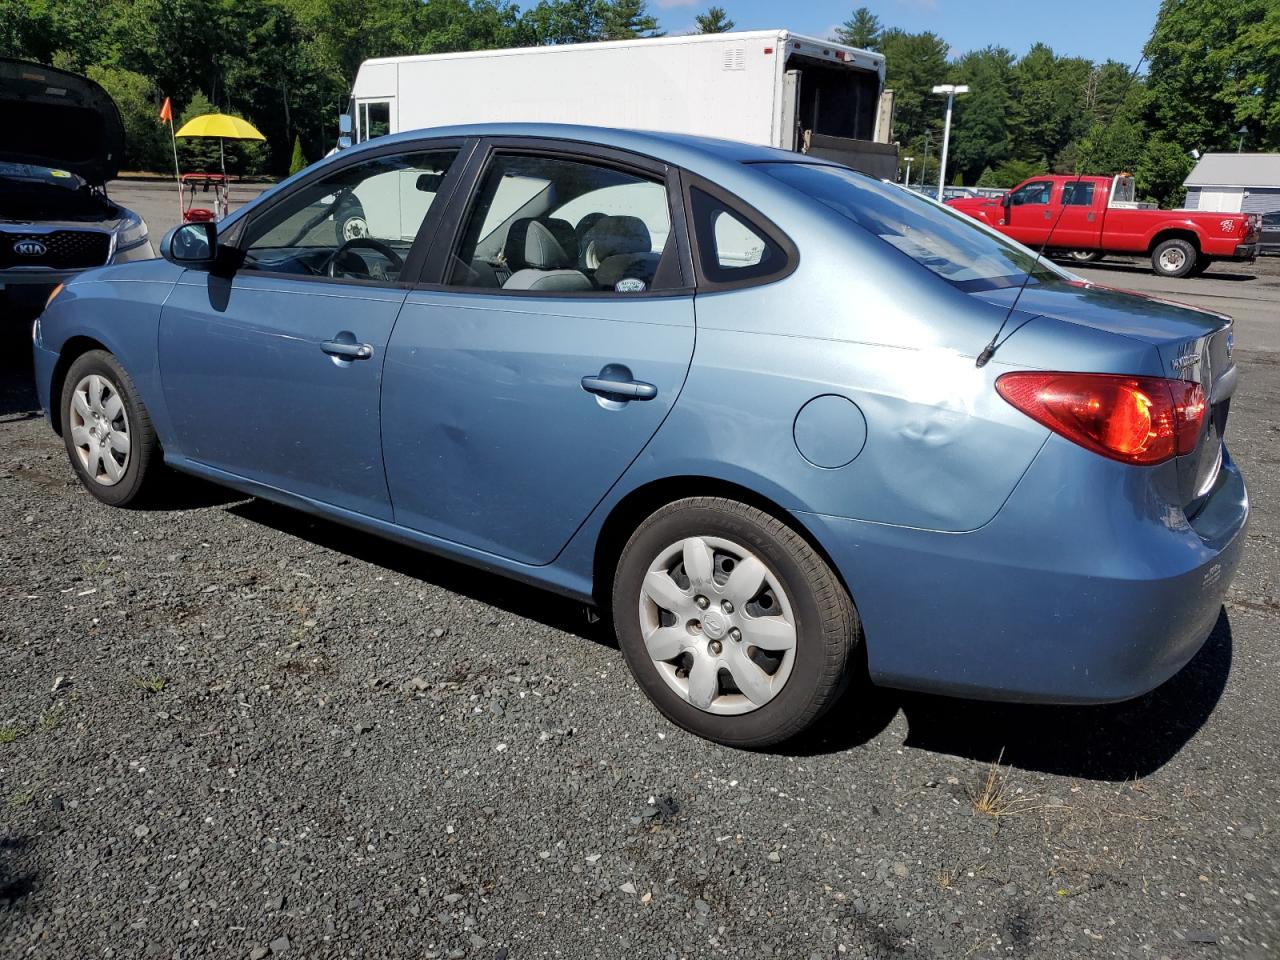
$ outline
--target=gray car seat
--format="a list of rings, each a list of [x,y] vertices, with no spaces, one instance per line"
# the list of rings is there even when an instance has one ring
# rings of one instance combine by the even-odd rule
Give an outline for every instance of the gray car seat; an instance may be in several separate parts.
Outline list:
[[[562,291],[592,290],[593,286],[589,278],[579,270],[572,268],[576,260],[577,244],[573,226],[566,221],[549,218],[524,218],[514,221],[509,229],[503,256],[513,273],[503,284],[503,289],[514,290]]]
[[[623,278],[640,281],[643,285],[637,288],[637,292],[646,289],[650,285],[657,270],[661,255],[652,250],[652,237],[645,223],[638,217],[621,215],[600,217],[583,235],[580,262],[586,271],[594,273],[596,288],[612,290]]]

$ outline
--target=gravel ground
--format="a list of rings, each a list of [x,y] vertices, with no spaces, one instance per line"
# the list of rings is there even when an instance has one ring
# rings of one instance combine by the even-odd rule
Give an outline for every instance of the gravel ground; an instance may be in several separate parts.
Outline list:
[[[1213,636],[1193,664],[1159,690],[1130,704],[1086,709],[1012,707],[863,690],[808,739],[777,753],[750,754],[713,746],[669,726],[643,699],[605,633],[572,604],[264,503],[175,479],[169,503],[144,513],[103,508],[74,482],[61,446],[35,410],[25,336],[11,325],[0,351],[0,957],[758,958],[1280,957],[1278,684],[1280,355],[1238,343],[1245,383],[1232,409],[1230,443],[1248,475],[1255,505],[1247,556]]]

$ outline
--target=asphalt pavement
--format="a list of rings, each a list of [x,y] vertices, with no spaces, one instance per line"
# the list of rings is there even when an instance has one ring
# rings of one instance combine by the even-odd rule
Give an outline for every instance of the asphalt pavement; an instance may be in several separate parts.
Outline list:
[[[25,328],[0,335],[0,957],[706,958],[1251,958],[1280,957],[1280,655],[1280,317],[1274,306],[1280,270],[1268,263],[1175,283],[1107,263],[1082,275],[1238,313],[1241,381],[1226,436],[1250,483],[1253,511],[1243,563],[1209,643],[1186,669],[1152,694],[1122,705],[1068,709],[986,704],[860,688],[810,737],[771,753],[747,753],[711,745],[669,726],[642,697],[605,629],[571,603],[257,500],[176,478],[159,508],[127,512],[101,506],[75,483],[63,449],[36,409]],[[164,214],[143,209],[158,237]],[[142,188],[132,203],[165,202]]]

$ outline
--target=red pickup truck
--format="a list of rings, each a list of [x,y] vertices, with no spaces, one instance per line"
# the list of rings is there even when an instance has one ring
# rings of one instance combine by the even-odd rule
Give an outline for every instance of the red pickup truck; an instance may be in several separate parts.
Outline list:
[[[1045,175],[1026,180],[1001,198],[958,198],[947,203],[1032,248],[1044,248],[1054,256],[1066,255],[1082,263],[1098,259],[1105,253],[1149,255],[1155,274],[1170,277],[1196,276],[1216,260],[1251,261],[1257,256],[1259,224],[1255,214],[1160,209],[1135,202],[1133,177]]]

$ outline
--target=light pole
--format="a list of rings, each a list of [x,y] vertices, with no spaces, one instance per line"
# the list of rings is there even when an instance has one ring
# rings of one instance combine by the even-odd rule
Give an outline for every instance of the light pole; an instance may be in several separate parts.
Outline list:
[[[914,158],[909,156],[904,158],[907,164],[905,177],[904,178],[904,183],[909,186],[910,184],[911,168]]]
[[[947,107],[944,128],[944,135],[940,163],[939,180],[936,198],[940,203],[943,199],[943,191],[949,146],[949,135],[952,117],[954,96],[968,93],[970,88],[966,85],[945,84],[932,87],[932,93],[937,94],[945,93],[947,97]]]
[[[1244,140],[1248,133],[1248,129],[1243,123],[1237,132],[1239,138],[1237,152],[1241,154]]]

